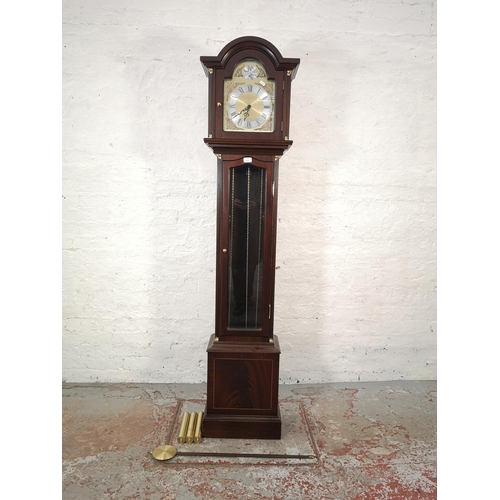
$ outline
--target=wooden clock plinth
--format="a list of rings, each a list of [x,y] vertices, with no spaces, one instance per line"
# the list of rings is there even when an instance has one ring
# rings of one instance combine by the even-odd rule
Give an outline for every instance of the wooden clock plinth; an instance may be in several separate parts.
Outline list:
[[[279,363],[280,351],[278,339],[274,335],[274,343],[236,341],[215,341],[215,335],[212,335],[208,345],[208,369],[207,402],[203,423],[203,436],[208,437],[254,439],[281,439],[281,420],[278,401]]]

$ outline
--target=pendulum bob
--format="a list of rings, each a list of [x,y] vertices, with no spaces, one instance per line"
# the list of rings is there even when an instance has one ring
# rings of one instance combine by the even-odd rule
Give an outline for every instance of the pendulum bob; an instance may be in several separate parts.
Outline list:
[[[165,460],[169,460],[174,457],[177,453],[177,449],[174,446],[170,445],[163,445],[156,448],[151,452],[153,456],[156,460],[164,461]]]

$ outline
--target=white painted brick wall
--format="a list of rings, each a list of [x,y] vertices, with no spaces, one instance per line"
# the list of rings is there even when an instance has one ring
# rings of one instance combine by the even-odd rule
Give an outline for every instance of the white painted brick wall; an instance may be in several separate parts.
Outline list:
[[[251,35],[268,38],[286,57],[298,57],[302,61],[292,87],[291,137],[295,144],[281,160],[275,328],[282,344],[281,379],[284,383],[436,378],[436,46],[435,3],[427,0],[252,1],[252,12],[231,0],[181,2],[153,0],[63,0],[63,378],[68,381],[198,382],[206,380],[206,345],[214,326],[216,158],[203,142],[207,127],[207,81],[199,61],[200,55],[216,55],[225,44],[238,36]]]

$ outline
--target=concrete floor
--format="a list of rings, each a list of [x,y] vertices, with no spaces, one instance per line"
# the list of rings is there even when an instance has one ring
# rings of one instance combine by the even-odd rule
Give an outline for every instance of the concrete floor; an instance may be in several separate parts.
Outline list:
[[[280,405],[282,412],[283,428],[281,441],[205,440],[200,444],[176,444],[178,424],[184,411],[203,411],[206,384],[63,384],[63,500],[142,499],[150,500],[191,499],[218,500],[229,499],[328,499],[351,500],[387,499],[410,500],[437,498],[436,459],[436,428],[437,384],[433,381],[397,382],[280,386]],[[306,459],[249,457],[244,458],[176,456],[169,461],[155,461],[150,452],[161,444],[173,444],[182,452],[250,453],[312,456]]]

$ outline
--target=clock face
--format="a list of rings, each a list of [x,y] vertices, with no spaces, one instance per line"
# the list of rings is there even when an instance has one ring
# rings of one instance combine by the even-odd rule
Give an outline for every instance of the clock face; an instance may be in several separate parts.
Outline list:
[[[245,130],[255,130],[262,126],[270,119],[273,112],[273,106],[272,101],[269,95],[263,88],[256,84],[245,84],[238,87],[228,96],[227,105],[227,111],[231,120],[236,127]]]
[[[224,131],[235,132],[274,132],[274,118],[275,86],[274,81],[267,79],[267,75],[261,63],[254,60],[244,60],[237,65],[231,79],[226,79],[224,83],[224,116],[223,125]]]

